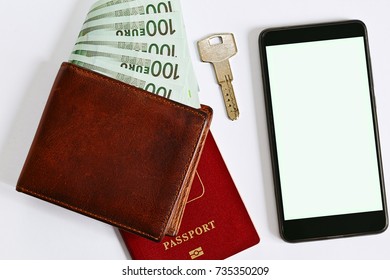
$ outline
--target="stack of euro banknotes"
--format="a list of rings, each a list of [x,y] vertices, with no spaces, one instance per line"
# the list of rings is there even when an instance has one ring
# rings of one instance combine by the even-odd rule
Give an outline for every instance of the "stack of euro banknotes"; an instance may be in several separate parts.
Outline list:
[[[69,60],[72,63],[150,92],[195,108],[199,108],[199,89],[191,61],[181,9],[180,0],[100,0],[91,7],[78,38],[74,49]]]

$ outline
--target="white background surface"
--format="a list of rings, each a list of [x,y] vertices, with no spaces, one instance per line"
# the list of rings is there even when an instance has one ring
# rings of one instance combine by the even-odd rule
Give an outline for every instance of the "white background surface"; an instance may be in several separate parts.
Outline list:
[[[390,90],[390,41],[389,2],[385,0],[369,1],[340,1],[278,0],[270,1],[182,0],[183,9],[192,58],[201,89],[201,102],[213,106],[215,113],[212,130],[230,171],[262,239],[261,244],[232,258],[241,259],[390,259],[390,231],[380,235],[297,244],[287,244],[279,238],[272,177],[257,40],[259,32],[268,27],[352,19],[364,20],[368,28],[372,60],[386,184],[390,185],[390,128],[389,124]],[[0,259],[125,259],[129,257],[116,231],[111,227],[96,221],[16,192],[14,188],[35,132],[54,79],[61,62],[67,60],[89,7],[95,1],[65,0],[6,1],[2,0],[0,14],[0,57],[2,64],[0,73]],[[213,33],[234,32],[240,53],[231,60],[234,77],[234,85],[241,114],[240,120],[233,123],[227,119],[220,91],[211,66],[200,62],[195,42]]]

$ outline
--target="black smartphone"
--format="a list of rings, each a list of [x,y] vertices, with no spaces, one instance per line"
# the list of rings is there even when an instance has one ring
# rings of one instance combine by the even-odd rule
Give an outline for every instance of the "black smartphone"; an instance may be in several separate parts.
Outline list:
[[[388,222],[374,92],[366,26],[360,20],[267,29],[260,34],[259,41],[272,162],[281,236],[287,242],[296,242],[383,232],[387,228]]]

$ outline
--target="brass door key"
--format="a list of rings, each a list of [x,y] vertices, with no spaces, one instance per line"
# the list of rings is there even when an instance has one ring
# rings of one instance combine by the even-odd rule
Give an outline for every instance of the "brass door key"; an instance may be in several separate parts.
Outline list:
[[[233,34],[230,33],[226,34],[222,34],[214,35],[198,42],[200,56],[203,62],[213,63],[218,82],[221,86],[228,116],[231,120],[237,120],[239,116],[239,111],[236,100],[234,90],[232,85],[233,77],[230,66],[229,59],[237,53],[237,49],[235,40]]]

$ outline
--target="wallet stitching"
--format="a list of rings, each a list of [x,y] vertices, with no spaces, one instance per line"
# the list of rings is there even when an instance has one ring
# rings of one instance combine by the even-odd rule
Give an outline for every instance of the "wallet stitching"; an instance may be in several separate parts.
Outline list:
[[[142,231],[134,229],[134,228],[127,226],[116,221],[111,219],[105,218],[99,215],[89,211],[84,210],[80,208],[76,207],[64,202],[54,199],[42,194],[26,189],[22,187],[19,187],[19,190],[26,193],[33,195],[48,201],[57,204],[64,206],[72,210],[88,215],[92,217],[97,218],[102,220],[113,224],[138,233],[142,234],[151,238],[155,240],[156,236],[151,235]],[[161,237],[161,233],[160,236],[158,237]]]
[[[98,76],[103,79],[112,84],[115,84],[125,89],[126,89],[130,86],[147,97],[170,106],[176,107],[200,116],[202,120],[201,128],[199,130],[198,135],[201,136],[205,129],[205,125],[207,122],[208,112],[200,111],[196,110],[197,109],[192,110],[183,106],[168,101],[164,98],[160,98],[155,95],[151,94],[145,94],[143,90],[113,79],[103,75],[100,75],[92,71],[87,70],[75,65],[66,62],[66,65],[71,68],[75,71],[83,72],[86,76]],[[170,209],[169,214],[167,214],[164,220],[164,224],[168,224],[171,215],[175,204],[178,198],[181,188],[179,188],[176,193],[174,202],[170,205]],[[200,142],[195,143],[191,150],[193,150],[191,158],[197,157],[200,151],[196,152],[196,148],[198,144],[202,142],[206,137],[203,135]],[[139,233],[142,233],[150,237],[150,235],[141,231],[133,229],[133,228],[118,224],[121,226]],[[184,184],[186,177],[186,173],[182,173],[181,186]],[[158,239],[159,238],[163,237],[163,233],[168,229],[164,228],[160,231]],[[186,165],[186,171],[190,165],[191,160],[189,160]],[[95,214],[92,214],[99,218],[106,220],[106,219]],[[83,212],[84,210],[75,207],[73,208]],[[113,220],[107,220],[111,223],[117,223]],[[91,214],[93,213],[86,212],[85,213]],[[191,172],[194,168],[193,166]],[[68,205],[70,207],[74,206]],[[199,113],[203,112],[203,114]]]
[[[171,103],[175,101],[170,100],[170,103],[166,98],[158,97],[159,96],[152,94],[154,93],[146,94],[145,94],[144,90],[142,90],[138,88],[133,86],[111,78],[107,76],[101,75],[95,72],[84,69],[83,68],[70,63],[66,63],[66,65],[76,71],[79,71],[84,73],[85,75],[90,76],[98,76],[110,83],[112,84],[116,84],[125,89],[129,87],[131,87],[137,91],[145,95],[147,98],[154,99],[159,102],[164,103],[170,106],[176,107],[200,116],[206,121],[207,117],[203,114],[202,114],[197,110],[196,109],[192,110],[190,109],[175,103]],[[208,115],[208,113],[205,114]]]

